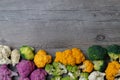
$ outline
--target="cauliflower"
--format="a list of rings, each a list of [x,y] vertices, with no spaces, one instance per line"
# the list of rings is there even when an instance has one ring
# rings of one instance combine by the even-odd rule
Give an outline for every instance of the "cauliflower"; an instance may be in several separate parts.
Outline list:
[[[70,78],[75,80],[76,79],[80,76],[80,69],[79,71],[78,66],[74,65],[76,66],[67,65],[68,74],[70,77]]]
[[[65,65],[70,65],[74,66],[75,64],[79,64],[83,62],[85,59],[85,57],[80,49],[76,48],[72,48],[72,50],[68,49],[62,52],[56,52],[55,62],[60,62]]]
[[[0,52],[3,56],[4,57],[9,57],[11,54],[11,50],[9,46],[4,45],[0,45]]]
[[[24,78],[28,77],[28,76],[35,68],[35,66],[33,62],[31,61],[25,60],[21,60],[16,66],[17,69],[19,74],[22,78]]]
[[[46,80],[47,72],[43,69],[37,69],[33,71],[30,76],[30,80]]]
[[[17,80],[30,80],[30,79],[26,77],[27,78],[23,78],[21,77]]]
[[[22,57],[23,58],[27,60],[33,60],[34,56],[34,48],[31,47],[26,45],[22,45],[24,46],[20,47],[20,53]]]
[[[89,80],[104,80],[105,73],[104,73],[97,71],[93,71],[88,77]]]
[[[63,80],[74,80],[72,79],[71,79],[69,75],[66,75],[68,76],[64,76],[64,77],[60,79]]]
[[[54,62],[51,64],[46,64],[45,69],[48,74],[56,76],[59,76],[65,73],[67,73],[67,69],[66,69],[65,65],[62,64],[58,62]]]
[[[61,76],[55,76],[50,79],[52,80],[61,80]]]
[[[115,78],[115,80],[120,80],[120,78]]]
[[[51,63],[52,59],[52,56],[48,55],[47,54],[44,50],[39,50],[36,55],[35,54],[34,61],[35,65],[39,68],[42,68],[47,64]]]
[[[82,72],[80,75],[80,76],[79,80],[88,80],[89,73],[85,72]]]
[[[0,45],[0,64],[11,64],[11,60],[9,58],[11,54],[11,50],[10,47],[4,45]]]
[[[7,65],[3,64],[5,65],[1,65],[0,68],[0,80],[12,80],[13,75],[14,76],[18,76],[18,74],[17,73],[12,71],[9,69],[8,69]]]
[[[82,69],[83,72],[88,72],[88,73],[92,72],[92,71],[94,67],[94,66],[91,61],[87,60],[86,59],[83,63],[83,65],[79,66],[79,69]]]
[[[113,61],[109,63],[108,64],[108,65],[105,71],[106,75],[106,79],[109,80],[114,80],[116,76],[120,75],[120,65],[117,61]]]
[[[14,66],[19,62],[20,56],[19,51],[16,49],[14,49],[11,54],[11,59],[13,67]]]

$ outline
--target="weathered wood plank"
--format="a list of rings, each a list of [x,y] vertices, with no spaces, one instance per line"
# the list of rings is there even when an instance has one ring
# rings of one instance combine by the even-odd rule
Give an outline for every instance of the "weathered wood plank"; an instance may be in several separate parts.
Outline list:
[[[119,35],[120,29],[119,31],[120,21],[120,4],[119,6],[120,1],[118,0],[99,0],[101,1],[95,0],[58,0],[60,1],[52,0],[23,0],[10,0],[12,1],[7,0],[3,0],[1,1],[0,2],[0,37],[0,43],[2,44],[6,44],[11,45],[14,47],[18,47],[23,44],[31,45],[36,47],[43,48],[64,48],[77,46],[78,47],[86,45],[95,44],[102,44],[106,45],[112,43],[119,43],[120,36]],[[102,34],[103,39],[102,41],[101,36]]]

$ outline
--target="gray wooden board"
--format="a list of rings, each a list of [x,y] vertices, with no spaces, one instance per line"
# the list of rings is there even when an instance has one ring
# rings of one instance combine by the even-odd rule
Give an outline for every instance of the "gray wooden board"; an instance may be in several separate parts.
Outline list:
[[[103,46],[111,44],[120,44],[120,1],[118,0],[0,0],[0,44],[3,44],[8,45],[14,48],[18,48],[22,45],[29,45],[34,47],[38,50],[39,49],[43,49],[47,50],[50,54],[54,56],[55,51],[59,50],[63,50],[67,48],[77,47],[82,49],[84,51],[91,45],[96,44],[103,45]]]

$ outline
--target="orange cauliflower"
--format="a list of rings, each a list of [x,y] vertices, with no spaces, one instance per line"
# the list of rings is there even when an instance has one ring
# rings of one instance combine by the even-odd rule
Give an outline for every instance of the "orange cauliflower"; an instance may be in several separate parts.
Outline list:
[[[35,65],[39,68],[43,68],[46,64],[51,63],[52,59],[52,56],[48,55],[47,55],[46,51],[42,50],[39,50],[36,55],[35,54],[34,61]]]
[[[64,64],[65,65],[70,65],[74,66],[75,64],[79,64],[85,60],[85,57],[80,49],[76,48],[71,48],[73,49],[68,49],[62,52],[56,52],[55,62],[60,62]]]
[[[120,65],[117,61],[113,61],[109,63],[105,71],[106,75],[106,79],[109,80],[115,80],[115,77],[120,74]]]
[[[79,66],[79,69],[82,69],[83,72],[88,72],[88,73],[92,72],[92,71],[94,67],[94,66],[91,61],[87,60],[86,59],[83,63],[83,65]]]

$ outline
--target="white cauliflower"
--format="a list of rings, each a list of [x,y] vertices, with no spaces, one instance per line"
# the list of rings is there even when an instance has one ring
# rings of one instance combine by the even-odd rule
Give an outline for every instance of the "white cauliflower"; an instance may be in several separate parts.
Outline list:
[[[0,64],[11,64],[11,60],[9,58],[11,54],[11,50],[10,47],[4,45],[0,45]]]
[[[0,55],[1,53],[3,57],[9,57],[11,54],[11,50],[9,46],[1,45],[0,46]]]
[[[115,80],[120,80],[120,78],[115,78]]]
[[[89,75],[88,79],[91,80],[104,80],[105,73],[103,73],[98,71],[94,71]]]
[[[11,54],[11,59],[13,67],[14,66],[18,63],[19,63],[20,57],[19,51],[16,49],[14,49]]]

